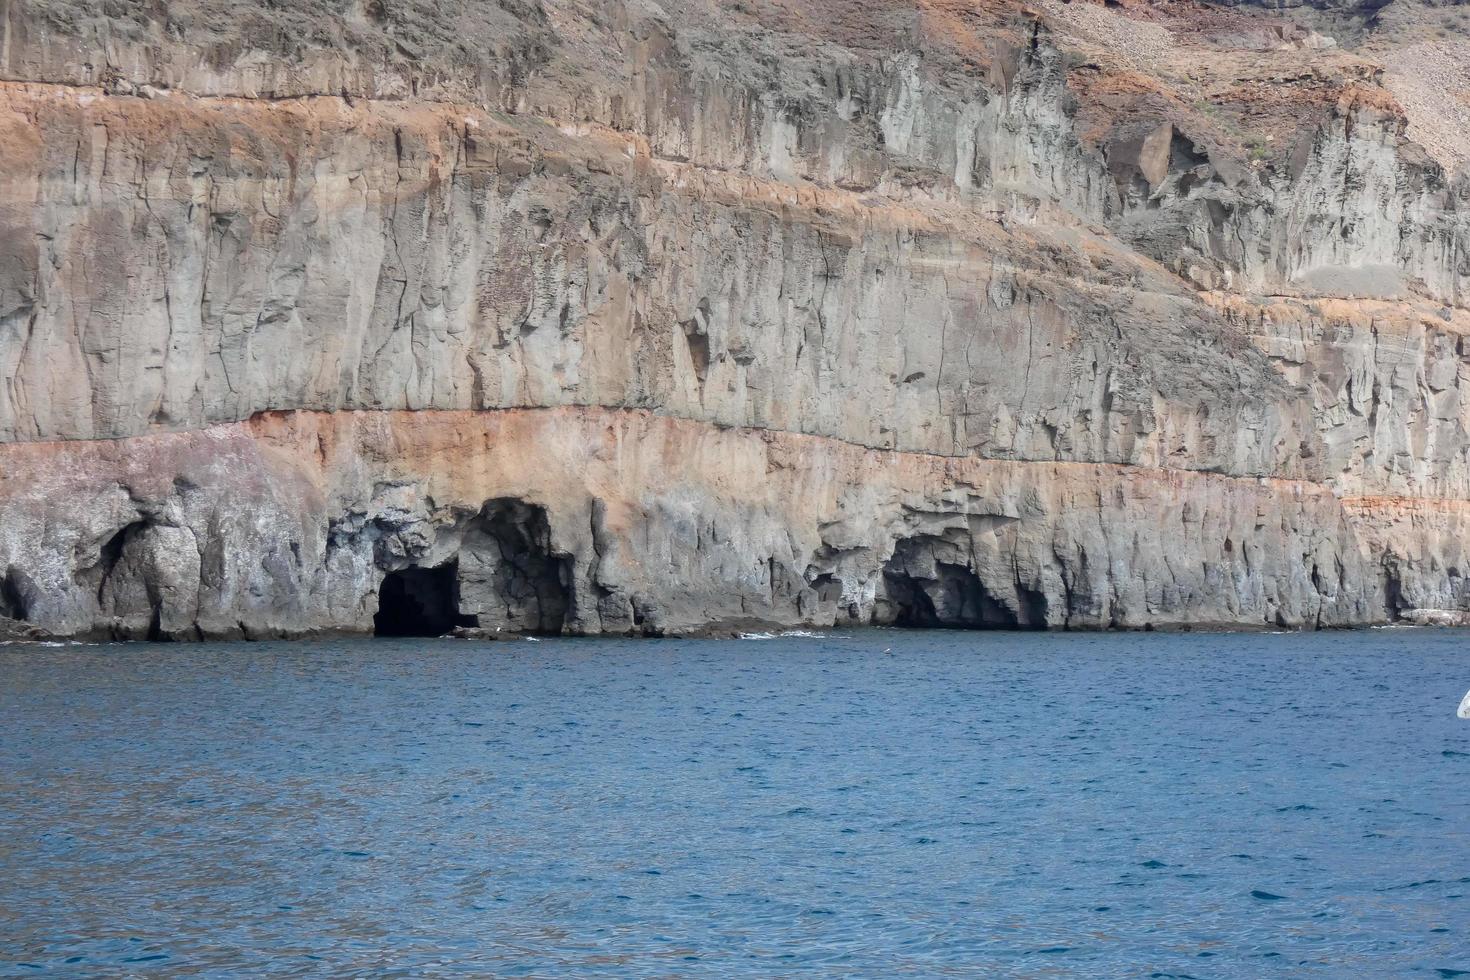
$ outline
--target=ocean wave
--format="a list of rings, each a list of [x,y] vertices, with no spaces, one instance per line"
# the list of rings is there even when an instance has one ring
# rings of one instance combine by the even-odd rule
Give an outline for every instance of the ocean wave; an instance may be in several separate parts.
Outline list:
[[[744,640],[767,640],[779,638],[811,638],[822,639],[829,638],[829,634],[805,630],[789,630],[780,632],[755,632],[741,633],[738,638]]]

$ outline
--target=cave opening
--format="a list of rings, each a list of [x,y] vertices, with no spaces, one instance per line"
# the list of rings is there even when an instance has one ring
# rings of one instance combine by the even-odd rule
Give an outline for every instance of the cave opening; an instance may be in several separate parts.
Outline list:
[[[122,611],[116,609],[116,597],[112,594],[116,589],[115,575],[123,561],[123,556],[129,542],[137,539],[149,526],[146,521],[134,521],[115,531],[99,548],[97,562],[79,571],[76,577],[79,584],[95,593],[99,605],[105,610],[111,609],[114,615],[120,615]]]
[[[951,628],[955,629],[1018,628],[1021,624],[1017,615],[992,597],[974,573],[967,567],[936,561],[934,578],[916,578],[903,571],[885,571],[888,594],[895,607],[894,625],[911,628]]]
[[[473,625],[472,618],[458,615],[457,562],[449,562],[433,568],[410,567],[386,574],[379,590],[378,609],[374,617],[374,635],[387,637],[434,637],[444,635],[459,625]]]
[[[908,628],[977,629],[1044,629],[1046,624],[1046,600],[1040,592],[1022,587],[1017,581],[1014,606],[1003,602],[989,591],[971,566],[935,558],[936,541],[908,539],[900,542],[883,571],[886,617],[894,625]]]
[[[460,553],[462,572],[460,576],[461,608],[476,613],[480,628],[516,633],[555,635],[561,633],[572,607],[572,574],[570,556],[553,551],[550,523],[546,508],[514,498],[499,498],[488,501],[466,534]]]
[[[22,586],[23,576],[12,567],[0,581],[0,616],[19,622],[26,622],[29,617],[29,601]]]

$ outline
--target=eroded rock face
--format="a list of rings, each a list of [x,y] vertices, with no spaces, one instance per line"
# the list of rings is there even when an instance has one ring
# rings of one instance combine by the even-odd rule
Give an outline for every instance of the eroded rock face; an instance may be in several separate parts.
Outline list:
[[[425,596],[454,596],[454,624],[491,630],[665,633],[756,621],[783,626],[906,622],[915,625],[1105,628],[1200,624],[1347,625],[1377,616],[1378,568],[1333,495],[1314,484],[1177,471],[1163,481],[1149,469],[1120,465],[999,461],[869,449],[823,437],[733,429],[627,410],[556,409],[508,413],[293,413],[191,433],[133,437],[109,443],[21,444],[9,448],[7,478],[37,490],[37,498],[6,492],[4,563],[19,569],[29,554],[77,554],[77,560],[34,568],[29,617],[75,634],[104,627],[118,636],[269,636],[325,629],[371,632],[385,579]],[[126,521],[121,544],[85,522],[46,520],[54,496],[71,500],[78,517],[116,507],[114,521]],[[117,498],[119,477],[132,487],[126,502]]]
[[[1254,117],[1191,105],[1165,48],[1148,76],[1077,39],[1120,11],[938,3],[462,3],[405,11],[320,3],[337,33],[311,34],[302,10],[196,3],[104,16],[61,1],[10,4],[0,62],[0,366],[0,624],[8,631],[143,638],[295,635],[309,632],[664,633],[763,625],[900,624],[951,627],[1339,626],[1470,612],[1463,548],[1470,452],[1470,187],[1406,140],[1401,113],[1355,56],[1318,46],[1230,54],[1231,38],[1307,36],[1230,12],[1211,14],[1210,57],[1233,62],[1228,109],[1256,98]]]
[[[459,548],[457,589],[459,612],[471,621],[462,624],[483,630],[556,634],[562,632],[571,611],[572,555],[554,552],[551,528],[545,507],[512,498],[503,498],[487,501],[468,528]]]

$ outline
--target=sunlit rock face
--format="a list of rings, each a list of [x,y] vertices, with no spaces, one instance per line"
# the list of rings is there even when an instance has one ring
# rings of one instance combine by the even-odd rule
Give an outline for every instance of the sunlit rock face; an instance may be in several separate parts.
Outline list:
[[[1177,21],[1126,6],[823,2],[338,4],[170,3],[165,11],[30,0],[7,7],[0,91],[0,631],[137,638],[246,637],[315,633],[661,633],[840,624],[1037,628],[1309,627],[1458,619],[1470,610],[1466,538],[1470,493],[1470,184],[1419,144],[1371,62],[1288,20],[1208,7]]]

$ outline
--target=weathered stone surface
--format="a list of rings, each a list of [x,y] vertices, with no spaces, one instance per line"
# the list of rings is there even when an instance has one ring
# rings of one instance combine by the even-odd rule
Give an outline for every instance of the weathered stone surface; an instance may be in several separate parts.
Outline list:
[[[490,3],[228,6],[208,0],[98,14],[79,4],[30,0],[5,7],[0,103],[0,627],[119,637],[272,636],[336,630],[649,633],[845,623],[1076,628],[1343,626],[1392,620],[1438,621],[1470,611],[1462,546],[1470,489],[1470,186],[1407,139],[1403,117],[1362,56],[1299,40],[1315,35],[1235,11],[1197,10],[1198,24],[1143,10],[999,3]],[[1097,40],[1150,16],[1148,57]]]
[[[322,630],[370,631],[385,571],[457,565],[461,610],[481,628],[662,633],[743,620],[783,625],[916,621],[937,625],[1017,625],[1089,628],[1233,624],[1266,626],[1347,625],[1379,616],[1377,571],[1334,495],[1311,483],[1101,464],[1017,462],[869,449],[822,437],[725,428],[638,411],[571,408],[512,412],[288,413],[208,430],[101,442],[16,444],[6,447],[0,562],[30,569],[37,599],[28,614],[69,633],[101,628],[115,635],[280,635]],[[950,608],[936,564],[963,572],[975,609]],[[30,564],[31,555],[66,556],[45,566]]]

